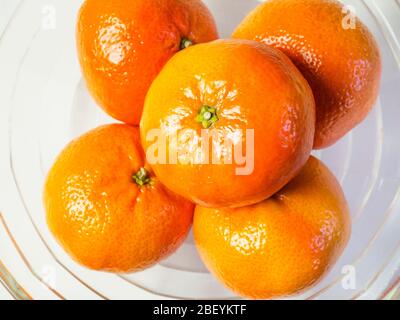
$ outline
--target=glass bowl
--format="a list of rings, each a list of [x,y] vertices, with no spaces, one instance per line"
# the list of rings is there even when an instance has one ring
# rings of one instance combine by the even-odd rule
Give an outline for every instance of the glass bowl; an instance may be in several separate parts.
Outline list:
[[[90,271],[78,265],[68,257],[55,241],[47,229],[41,196],[45,175],[59,151],[73,138],[101,124],[116,122],[99,109],[88,94],[82,81],[76,54],[74,32],[76,16],[81,0],[25,0],[20,3],[0,40],[0,128],[1,132],[0,227],[0,294],[23,299],[229,299],[239,298],[219,284],[203,265],[198,256],[191,235],[177,253],[151,269],[130,275],[119,275]],[[353,6],[358,16],[367,24],[378,40],[383,58],[383,79],[379,100],[366,121],[333,147],[316,153],[333,171],[342,185],[349,201],[353,223],[352,238],[341,259],[320,283],[294,299],[378,299],[384,297],[399,284],[396,271],[400,264],[400,136],[399,132],[400,109],[400,1],[350,0],[344,2]],[[207,3],[217,19],[222,37],[228,37],[240,20],[259,2],[252,0],[208,0]]]

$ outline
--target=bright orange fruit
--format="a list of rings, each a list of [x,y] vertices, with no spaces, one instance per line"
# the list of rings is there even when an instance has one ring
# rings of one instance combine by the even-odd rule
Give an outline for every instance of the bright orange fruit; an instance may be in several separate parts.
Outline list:
[[[381,75],[381,60],[378,46],[373,36],[364,24],[347,10],[338,1],[328,0],[270,0],[260,5],[246,17],[233,34],[234,38],[256,40],[279,49],[285,53],[295,64],[300,70],[308,81],[313,90],[316,102],[317,120],[314,148],[319,149],[332,145],[362,121],[367,116],[377,99]]]
[[[209,270],[229,288],[242,296],[258,299],[284,297],[304,290],[321,279],[340,256],[350,236],[350,220],[347,203],[340,186],[328,169],[318,160],[311,157],[301,173],[284,188],[272,197],[256,205],[234,209],[212,209],[196,206],[193,228],[196,244],[202,258]]]
[[[215,23],[211,14],[203,3],[199,0],[86,0],[82,6],[79,14],[77,28],[77,43],[79,58],[86,83],[90,92],[100,106],[114,118],[130,124],[139,124],[145,96],[152,81],[164,65],[175,53],[189,45],[214,40],[218,37]]]
[[[198,204],[211,207],[240,206],[256,203],[270,196],[281,188],[296,175],[308,159],[314,138],[315,108],[312,92],[305,79],[288,58],[279,51],[254,41],[240,40],[218,40],[212,42],[191,47],[175,55],[166,65],[152,84],[146,99],[141,125],[141,138],[148,157],[153,157],[151,164],[158,178],[171,190]],[[161,136],[166,142],[164,151],[156,153],[154,146]],[[203,143],[207,134],[212,142]],[[158,158],[164,152],[167,156]],[[177,156],[171,160],[170,154]]]
[[[59,156],[49,174],[45,185],[44,200],[49,228],[66,251],[77,261],[83,265],[92,269],[114,272],[132,272],[151,266],[175,251],[184,240],[191,225],[194,208],[192,204],[164,188],[145,163],[144,154],[140,146],[138,129],[123,124],[104,126],[94,130],[71,142]]]

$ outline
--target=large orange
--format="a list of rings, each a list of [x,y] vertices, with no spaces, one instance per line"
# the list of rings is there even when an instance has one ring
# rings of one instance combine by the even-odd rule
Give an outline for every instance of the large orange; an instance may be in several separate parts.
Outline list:
[[[184,239],[191,225],[193,213],[193,205],[164,188],[146,165],[143,152],[140,146],[138,128],[120,124],[100,127],[71,142],[57,159],[48,176],[45,187],[44,200],[49,228],[66,251],[77,261],[83,265],[93,269],[114,272],[131,272],[148,267],[175,251]]]
[[[337,141],[357,125],[367,116],[377,99],[381,74],[381,62],[379,49],[372,35],[364,24],[338,2],[331,0],[271,0],[262,4],[249,14],[233,34],[233,38],[250,39],[259,41],[282,50],[297,66],[311,85],[316,100],[317,122],[314,148],[318,149],[328,147]]]
[[[175,55],[167,64],[153,83],[147,96],[141,124],[142,143],[147,151],[147,157],[160,181],[173,191],[198,204],[211,207],[240,206],[256,203],[275,193],[297,174],[309,157],[314,137],[315,107],[311,90],[302,75],[286,56],[279,51],[254,41],[240,40],[218,40],[212,42],[191,47]],[[167,146],[163,152],[157,152],[157,144]],[[208,134],[210,143],[202,143]],[[248,159],[240,159],[239,153]],[[164,139],[167,143],[157,143]]]
[[[217,33],[215,23],[210,13],[204,4],[199,0],[86,0],[82,6],[79,14],[77,28],[77,43],[79,58],[86,83],[90,92],[100,106],[113,117],[126,123],[135,124],[139,123],[145,96],[152,81],[164,65],[175,53],[189,45],[213,40],[217,38]]]
[[[318,160],[312,157],[298,176],[272,197],[256,205],[234,209],[210,209],[202,207],[196,207],[193,227],[196,244],[203,260],[213,274],[228,287],[242,296],[258,299],[263,299],[287,296],[301,291],[316,283],[330,268],[341,254],[349,238],[350,232],[350,221],[347,204],[340,186],[327,168]]]

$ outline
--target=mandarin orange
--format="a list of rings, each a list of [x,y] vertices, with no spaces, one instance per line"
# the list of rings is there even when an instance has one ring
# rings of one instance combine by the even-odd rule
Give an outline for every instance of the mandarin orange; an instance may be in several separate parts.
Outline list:
[[[218,40],[205,44],[196,45],[177,54],[169,61],[152,84],[146,99],[141,125],[141,137],[148,159],[158,178],[171,190],[198,204],[211,207],[240,206],[256,203],[270,196],[281,188],[297,174],[309,157],[314,139],[315,111],[314,99],[310,88],[303,76],[284,54],[255,41],[239,40]]]
[[[260,203],[247,207],[232,209],[213,209],[196,206],[193,229],[196,244],[202,258],[209,270],[226,286],[241,296],[258,299],[277,298],[299,293],[317,282],[332,266],[340,256],[350,236],[350,219],[347,204],[341,188],[335,178],[323,164],[312,156],[299,175],[280,191],[270,198]]]
[[[214,20],[207,8],[200,0],[86,0],[82,6],[79,14],[77,28],[77,45],[79,58],[82,70],[88,89],[99,105],[109,114],[116,119],[131,124],[139,124],[145,96],[152,81],[164,65],[175,53],[189,45],[215,40],[218,36]]]
[[[185,238],[190,228],[194,209],[193,205],[165,188],[146,165],[143,151],[140,147],[139,129],[122,124],[104,126],[96,129],[71,142],[58,157],[49,174],[45,185],[44,200],[49,228],[61,245],[77,262],[91,269],[121,273],[141,270],[156,263],[176,250]]]
[[[301,71],[312,87],[316,102],[317,119],[314,149],[320,149],[332,145],[365,119],[377,99],[381,75],[381,61],[379,48],[373,36],[367,28],[352,12],[337,1],[331,0],[270,0],[260,5],[244,19],[233,34],[234,38],[255,40],[279,49],[287,55]]]

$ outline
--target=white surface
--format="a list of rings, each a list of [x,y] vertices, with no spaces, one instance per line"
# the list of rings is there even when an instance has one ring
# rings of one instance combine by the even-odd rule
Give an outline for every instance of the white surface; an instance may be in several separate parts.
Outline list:
[[[1,148],[0,161],[1,178],[0,187],[0,209],[5,215],[9,228],[31,265],[24,264],[0,224],[0,258],[14,274],[17,279],[34,297],[45,298],[54,297],[53,293],[38,280],[47,276],[49,268],[57,275],[56,286],[66,298],[100,298],[97,294],[78,281],[70,273],[77,275],[89,285],[110,298],[155,298],[154,294],[128,284],[127,280],[162,294],[172,293],[177,296],[230,297],[229,293],[222,288],[206,273],[198,273],[202,265],[196,265],[196,258],[189,239],[187,244],[177,254],[162,265],[124,279],[111,275],[92,272],[77,266],[58,246],[47,230],[41,205],[40,192],[44,174],[57,153],[71,137],[110,120],[95,106],[80,82],[79,68],[76,61],[73,34],[73,20],[79,1],[29,0],[11,27],[15,33],[2,40],[8,44],[7,48],[0,48],[0,70],[8,77],[0,78],[0,144]],[[358,1],[353,1],[366,20],[380,37],[385,59],[385,78],[382,85],[382,99],[365,123],[334,147],[319,154],[340,179],[349,198],[354,218],[360,218],[354,228],[352,243],[341,260],[324,281],[309,294],[315,293],[340,276],[340,267],[353,261],[375,234],[377,240],[365,257],[361,254],[357,266],[361,271],[358,278],[363,288],[357,288],[357,293],[366,298],[375,298],[388,283],[391,273],[378,273],[378,268],[389,258],[394,246],[393,237],[399,230],[398,203],[391,198],[399,184],[400,170],[395,161],[399,159],[396,149],[390,150],[388,144],[397,145],[399,139],[397,127],[395,132],[381,127],[382,123],[393,123],[387,113],[396,111],[396,102],[389,97],[396,97],[399,74],[393,61],[391,50],[396,50],[396,44],[389,47],[372,18],[368,18],[368,10]],[[251,0],[207,0],[220,22],[221,34],[225,37],[255,1]],[[57,30],[40,30],[41,8],[51,4],[64,14],[57,17]],[[42,242],[27,215],[19,197],[19,191],[24,199],[34,222],[52,251],[62,264],[58,263]],[[381,8],[384,16],[393,16],[390,22],[397,21],[400,13],[391,0],[382,0],[380,4],[387,3],[387,7]],[[354,292],[341,292],[340,283],[337,289],[328,288],[321,298],[350,297]],[[13,163],[19,190],[10,171],[8,130],[12,130],[11,143],[13,150]],[[386,224],[380,228],[384,213],[388,213]],[[375,272],[379,274],[378,281],[369,282]],[[170,268],[181,267],[187,271],[171,270],[165,267],[166,263]],[[368,0],[369,7],[375,8],[375,1]],[[11,128],[8,127],[10,110],[12,115]],[[10,4],[12,0],[3,0],[1,5]],[[396,27],[391,32],[399,32],[400,28]],[[15,90],[11,98],[5,94],[11,94]],[[370,290],[363,293],[364,287]]]
[[[3,32],[3,31],[12,15],[12,14],[17,7],[20,1],[18,0],[0,0],[0,36]]]
[[[0,286],[0,300],[13,300],[13,298],[10,294],[6,289],[6,288],[1,285]]]
[[[14,11],[17,7],[20,1],[18,0],[0,0],[0,39]],[[5,288],[4,288],[2,283],[0,283],[0,300],[5,300],[12,299],[12,297]],[[0,70],[2,69],[0,64]],[[1,110],[0,113],[1,115]]]

